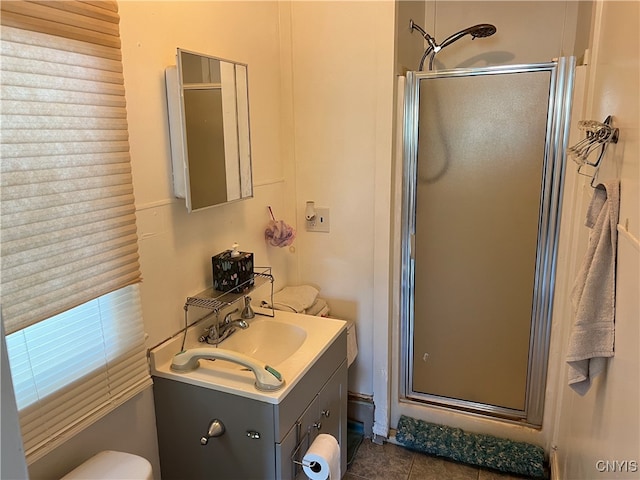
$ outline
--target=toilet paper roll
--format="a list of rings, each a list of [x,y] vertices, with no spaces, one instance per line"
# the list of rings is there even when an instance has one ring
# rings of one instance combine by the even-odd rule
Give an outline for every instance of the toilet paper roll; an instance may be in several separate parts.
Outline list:
[[[340,448],[337,441],[332,435],[326,434],[319,434],[308,449],[302,460],[304,474],[311,480],[339,480],[341,477],[340,464]]]

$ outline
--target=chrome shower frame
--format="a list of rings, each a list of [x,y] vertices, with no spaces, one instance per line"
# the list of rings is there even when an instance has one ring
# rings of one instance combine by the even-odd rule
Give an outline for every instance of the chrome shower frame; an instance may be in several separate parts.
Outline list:
[[[493,417],[537,427],[542,425],[544,406],[557,253],[565,162],[568,137],[575,65],[575,57],[563,58],[547,63],[464,69],[455,69],[432,72],[408,72],[405,99],[403,144],[402,231],[401,235],[400,350],[404,355],[400,362],[400,401],[418,405],[426,404]],[[413,329],[415,261],[413,257],[416,227],[415,208],[418,147],[418,129],[421,80],[432,78],[453,78],[458,77],[532,72],[547,71],[551,73],[543,167],[544,175],[540,199],[541,211],[539,222],[531,324],[525,406],[524,410],[519,410],[412,391],[413,365]]]

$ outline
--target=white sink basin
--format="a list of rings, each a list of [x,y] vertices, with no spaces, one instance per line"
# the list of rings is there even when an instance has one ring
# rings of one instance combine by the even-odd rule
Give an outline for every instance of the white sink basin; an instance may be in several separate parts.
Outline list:
[[[256,317],[247,329],[238,329],[229,337],[219,344],[219,347],[246,355],[274,367],[281,363],[295,353],[303,344],[307,336],[305,329],[299,326],[270,319]],[[242,365],[222,360],[216,360],[221,368],[242,369]]]
[[[346,329],[346,321],[277,311],[274,318],[258,316],[248,322],[250,326],[246,329],[238,329],[231,336],[220,343],[219,348],[244,355],[275,369],[282,376],[284,387],[276,391],[263,391],[257,389],[254,373],[242,365],[226,360],[207,360],[201,357],[198,368],[188,371],[176,371],[171,369],[172,360],[182,349],[183,333],[178,334],[150,351],[151,375],[166,378],[275,404],[280,403],[299,380],[342,332]],[[193,326],[188,329],[184,350],[197,349],[209,349],[216,350],[216,346],[198,342],[206,324]]]

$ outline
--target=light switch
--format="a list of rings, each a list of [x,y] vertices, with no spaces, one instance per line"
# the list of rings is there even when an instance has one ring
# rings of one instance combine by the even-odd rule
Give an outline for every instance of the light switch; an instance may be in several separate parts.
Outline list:
[[[330,230],[330,225],[329,208],[321,207],[315,207],[316,215],[312,220],[306,222],[307,227],[307,231],[314,232],[323,232],[328,233]]]

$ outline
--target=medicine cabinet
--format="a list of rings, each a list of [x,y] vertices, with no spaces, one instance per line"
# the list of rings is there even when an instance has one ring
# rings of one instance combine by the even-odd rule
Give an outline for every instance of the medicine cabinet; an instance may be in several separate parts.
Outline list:
[[[166,68],[165,74],[170,130],[174,193],[176,197],[185,199],[187,210],[191,212],[253,196],[249,121],[247,65],[207,55],[191,52],[177,48],[176,65]]]

